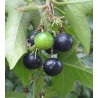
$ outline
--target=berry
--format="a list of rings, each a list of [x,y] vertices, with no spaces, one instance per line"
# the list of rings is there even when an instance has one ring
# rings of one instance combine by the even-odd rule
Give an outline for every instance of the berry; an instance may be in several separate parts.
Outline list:
[[[32,47],[34,44],[34,37],[39,33],[35,32],[31,32],[31,33],[28,38],[27,41],[27,43],[31,45]]]
[[[45,53],[51,54],[51,52],[53,51],[53,54],[57,54],[58,50],[56,48],[54,44],[53,45],[51,48],[50,48],[44,51],[47,52]],[[54,38],[53,32],[50,33],[53,37]],[[51,50],[51,49],[53,46],[53,50],[52,51]]]
[[[37,34],[34,40],[35,45],[38,49],[43,50],[49,49],[53,44],[54,43],[54,39],[52,35],[50,33],[46,32],[42,32],[38,34]]]
[[[65,33],[61,34],[58,34],[55,38],[54,42],[55,48],[62,52],[66,52],[66,51],[70,50],[73,45],[73,39],[71,35],[67,34],[63,34]]]
[[[29,46],[33,46],[34,44],[34,39],[32,38],[28,38],[27,43],[31,45]]]
[[[46,74],[50,76],[55,76],[59,74],[62,70],[63,67],[61,62],[56,58],[50,58],[46,60],[43,65],[43,69]]]
[[[34,69],[38,68],[42,66],[42,60],[40,56],[38,55],[37,54],[35,59],[35,54],[34,53],[32,54],[26,53],[28,54],[25,54],[24,58],[23,56],[23,62],[26,68],[30,69]]]

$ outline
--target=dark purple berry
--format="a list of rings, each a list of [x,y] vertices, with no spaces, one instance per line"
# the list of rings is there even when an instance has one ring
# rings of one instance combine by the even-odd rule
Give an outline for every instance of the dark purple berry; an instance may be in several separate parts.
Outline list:
[[[43,65],[43,69],[46,74],[50,76],[55,76],[59,74],[62,70],[63,67],[61,61],[60,61],[56,58],[50,58],[46,60]]]
[[[38,55],[36,55],[36,58],[34,53],[32,54],[26,53],[28,54],[25,54],[23,58],[23,62],[26,68],[30,69],[34,69],[38,68],[42,66],[42,58]]]
[[[34,45],[34,40],[35,36],[39,33],[35,32],[31,32],[31,33],[28,38],[27,41],[28,45],[29,43],[31,47],[32,46]]]
[[[57,49],[62,52],[66,52],[66,51],[70,50],[73,45],[73,39],[71,35],[67,34],[63,34],[65,33],[61,34],[58,34],[55,38],[54,44],[56,49]]]

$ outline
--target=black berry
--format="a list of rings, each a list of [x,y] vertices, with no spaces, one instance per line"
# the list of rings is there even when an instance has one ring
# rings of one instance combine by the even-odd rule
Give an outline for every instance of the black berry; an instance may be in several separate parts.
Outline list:
[[[38,68],[42,66],[42,60],[40,56],[38,55],[36,55],[36,58],[34,53],[32,54],[26,53],[28,54],[25,54],[24,58],[23,56],[23,62],[26,68],[30,69],[34,69]]]
[[[34,37],[39,33],[35,32],[30,32],[32,33],[28,36],[27,43],[31,45],[29,46],[33,46],[34,44]]]
[[[71,35],[62,33],[63,34],[58,34],[55,38],[54,44],[56,49],[57,49],[62,52],[66,52],[66,51],[70,50],[73,45],[73,39]]]
[[[55,76],[59,74],[62,70],[63,67],[61,61],[60,61],[56,58],[50,58],[48,59],[44,62],[43,67],[45,73],[50,76]]]

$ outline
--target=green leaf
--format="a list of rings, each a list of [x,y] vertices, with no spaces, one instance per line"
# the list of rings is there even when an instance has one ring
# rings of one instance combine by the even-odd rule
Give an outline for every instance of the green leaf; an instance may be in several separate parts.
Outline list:
[[[79,97],[75,94],[71,93],[66,97],[69,98],[77,98]]]
[[[6,92],[5,94],[5,98],[26,98],[24,94],[23,93],[15,92]]]
[[[39,98],[39,94],[44,91],[43,90],[45,84],[44,80],[43,75],[42,76],[43,70],[41,69],[39,70],[38,71],[38,72],[35,77],[34,79],[37,78],[35,82],[37,83],[33,84],[34,88],[35,89],[32,89],[36,91],[34,93],[37,98]]]
[[[53,85],[55,89],[61,98],[65,98],[65,97],[70,91],[73,85],[73,84],[76,80],[80,80],[84,85],[90,88],[92,88],[93,77],[92,74],[92,69],[88,68],[80,63],[80,62],[76,55],[76,48],[77,44],[78,43],[74,42],[74,45],[72,49],[68,52],[60,53],[58,54],[58,58],[62,61],[63,65],[63,69],[61,73],[62,74],[57,75],[59,76],[53,77],[52,78]]]
[[[32,26],[33,24],[34,29],[36,29],[40,23],[41,19],[41,11],[37,10],[33,11],[33,13],[32,17],[33,17],[31,21]],[[40,1],[40,0],[39,1],[35,1],[36,4],[38,2],[39,5],[43,5],[42,4]],[[35,3],[34,6],[36,6]]]
[[[35,30],[38,26],[41,20],[41,16],[38,10],[34,11],[33,10],[33,14],[32,18],[33,16],[31,23],[33,26]]]
[[[68,95],[67,98],[78,98],[80,95],[81,93],[81,98],[92,98],[91,92],[92,90],[86,87],[82,84],[81,83],[80,81],[76,81],[73,86],[73,87],[71,91]]]
[[[58,95],[53,86],[48,86],[50,87],[46,87],[45,90],[45,94],[44,98],[52,98],[56,96],[58,96]]]
[[[9,80],[7,79],[5,79],[5,90],[8,91],[12,91],[14,87],[13,83]]]
[[[87,52],[88,54],[90,49],[91,36],[90,29],[86,19],[86,15],[90,14],[91,12],[92,14],[92,0],[81,0],[83,1],[79,0],[75,0],[77,1],[71,0],[69,0],[67,6],[65,8],[65,16],[67,19],[69,23],[73,29],[75,33],[76,36],[82,44]]]
[[[33,71],[34,70],[30,70],[26,68],[25,67],[23,63],[23,56],[18,62],[13,70],[15,74],[21,81],[23,85],[23,86],[27,86],[29,80],[31,75],[32,75]]]
[[[20,5],[24,5],[24,4],[23,0],[14,0],[16,1],[10,0],[12,1],[8,2],[7,1],[5,2],[9,4],[6,4],[7,8],[6,7],[8,14],[8,18],[6,24],[6,56],[7,60],[9,63],[10,70],[11,69],[13,69],[20,57],[27,51],[26,42],[26,38],[27,28],[32,17],[32,16],[29,12],[28,14],[26,13],[22,13],[15,10],[15,8],[19,7]]]
[[[83,63],[89,67],[92,67],[93,65],[93,54],[89,55],[81,59]]]

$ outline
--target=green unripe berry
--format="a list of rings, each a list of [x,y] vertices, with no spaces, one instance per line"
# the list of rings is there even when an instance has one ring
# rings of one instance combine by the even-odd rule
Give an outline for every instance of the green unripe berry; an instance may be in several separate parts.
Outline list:
[[[34,40],[35,45],[38,49],[43,50],[49,49],[53,44],[54,43],[54,39],[52,35],[50,33],[46,32],[42,32],[38,34],[37,34]]]

